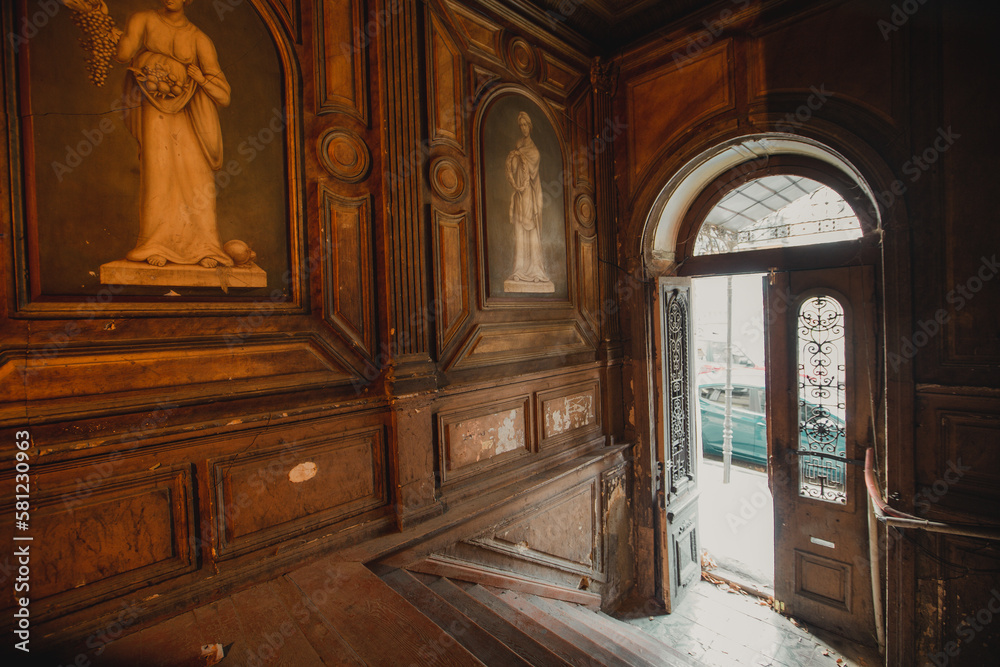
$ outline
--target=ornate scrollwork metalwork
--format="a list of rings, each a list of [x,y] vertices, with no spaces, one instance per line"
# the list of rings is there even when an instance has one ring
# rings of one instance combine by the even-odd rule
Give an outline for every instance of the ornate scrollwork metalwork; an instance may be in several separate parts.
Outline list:
[[[846,457],[845,313],[842,305],[835,299],[826,295],[818,295],[805,300],[800,307],[798,317],[798,339],[799,407],[800,496],[846,505],[846,462],[831,457]],[[808,456],[813,452],[829,456]]]
[[[667,347],[666,369],[668,437],[668,464],[670,488],[677,488],[681,482],[692,478],[690,449],[689,404],[690,373],[688,359],[688,343],[689,309],[686,291],[674,290],[668,301],[666,313]]]

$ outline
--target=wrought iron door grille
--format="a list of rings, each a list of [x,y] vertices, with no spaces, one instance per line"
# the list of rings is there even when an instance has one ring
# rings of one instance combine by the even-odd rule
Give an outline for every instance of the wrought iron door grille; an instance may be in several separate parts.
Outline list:
[[[842,305],[832,296],[820,295],[806,299],[800,306],[797,323],[798,353],[798,411],[800,496],[840,504],[847,503],[846,462],[832,457],[846,458],[846,402],[845,315]]]

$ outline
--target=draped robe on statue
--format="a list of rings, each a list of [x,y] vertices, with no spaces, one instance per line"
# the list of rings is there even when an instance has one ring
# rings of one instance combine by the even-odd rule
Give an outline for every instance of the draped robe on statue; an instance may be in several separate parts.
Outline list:
[[[221,168],[223,159],[221,126],[217,106],[229,106],[230,87],[219,65],[214,45],[208,37],[186,19],[180,26],[169,23],[156,11],[143,11],[132,15],[118,45],[118,61],[131,63],[126,80],[127,125],[139,144],[141,184],[139,232],[136,246],[125,255],[128,260],[143,262],[155,255],[178,264],[196,264],[205,259],[215,259],[220,265],[233,266],[233,261],[222,248],[216,222],[216,190],[213,172]],[[188,75],[188,66],[193,64],[202,71],[206,81],[201,85]]]
[[[510,222],[514,228],[515,263],[513,271],[507,280],[523,282],[545,282],[549,280],[545,269],[540,230],[542,215],[542,192],[539,174],[540,152],[529,136],[518,139],[517,148],[509,153],[506,162],[506,171],[508,182],[514,187],[509,210]]]

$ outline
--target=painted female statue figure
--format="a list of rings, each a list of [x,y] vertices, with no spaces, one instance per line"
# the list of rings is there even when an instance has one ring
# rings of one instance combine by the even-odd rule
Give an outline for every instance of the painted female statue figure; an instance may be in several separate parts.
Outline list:
[[[513,188],[509,211],[510,222],[514,229],[515,258],[513,271],[504,283],[504,291],[511,292],[529,291],[534,292],[554,292],[554,286],[550,281],[545,269],[541,238],[542,211],[543,203],[539,169],[541,154],[530,136],[532,122],[527,113],[521,110],[516,119],[522,135],[517,141],[515,149],[508,154],[505,165],[507,180]]]
[[[127,111],[126,123],[139,144],[141,183],[139,233],[136,246],[125,255],[128,260],[147,262],[155,267],[167,263],[233,266],[233,261],[221,246],[216,219],[216,190],[213,172],[223,166],[222,136],[217,107],[230,104],[230,87],[220,67],[213,42],[187,19],[183,8],[193,0],[162,0],[162,9],[137,12],[130,17],[117,45],[117,61],[130,64],[126,85],[127,100],[141,100],[140,106]]]

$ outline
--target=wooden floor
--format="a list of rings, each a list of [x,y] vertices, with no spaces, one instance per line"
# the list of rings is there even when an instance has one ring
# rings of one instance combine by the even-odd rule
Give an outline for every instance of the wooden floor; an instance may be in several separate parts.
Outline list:
[[[118,667],[191,667],[210,664],[202,654],[202,645],[222,644],[226,655],[218,664],[223,667],[354,665],[390,666],[429,665],[440,667],[483,665],[502,667],[550,666],[609,667],[699,667],[702,663],[627,624],[577,604],[431,575],[389,568],[379,576],[360,563],[319,561],[267,582],[180,615],[109,644],[99,657],[88,653],[91,664]],[[63,664],[71,664],[74,656],[59,656]]]

